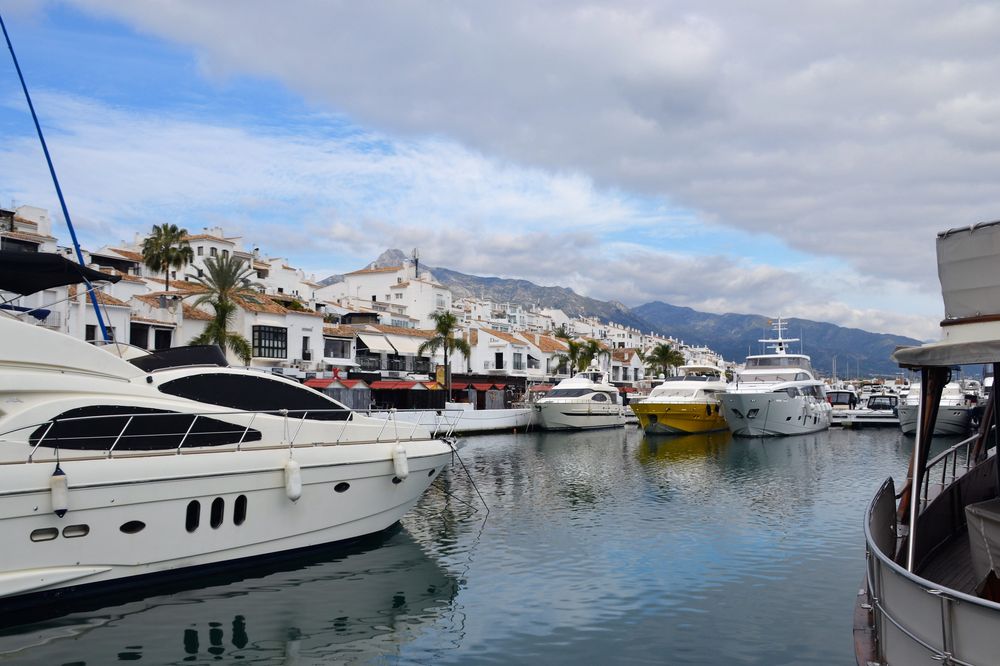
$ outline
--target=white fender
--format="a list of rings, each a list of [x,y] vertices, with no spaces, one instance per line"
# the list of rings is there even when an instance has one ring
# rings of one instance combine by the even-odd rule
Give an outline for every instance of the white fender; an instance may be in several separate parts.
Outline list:
[[[395,476],[401,480],[407,479],[408,474],[408,463],[405,449],[402,443],[397,443],[392,454]]]
[[[50,480],[50,490],[53,512],[60,518],[64,516],[68,510],[68,478],[57,462],[56,468]]]
[[[300,465],[296,461],[289,459],[284,466],[285,491],[288,498],[294,502],[300,498],[302,493],[302,486]]]

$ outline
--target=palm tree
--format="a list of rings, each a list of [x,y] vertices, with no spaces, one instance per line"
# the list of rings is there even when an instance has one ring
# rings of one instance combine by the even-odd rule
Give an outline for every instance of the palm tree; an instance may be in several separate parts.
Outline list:
[[[610,353],[599,341],[592,339],[588,339],[582,345],[581,351],[578,361],[578,367],[580,371],[586,370],[594,360],[603,357],[610,357]]]
[[[567,346],[567,351],[556,354],[553,358],[557,363],[557,367],[564,365],[568,366],[570,376],[572,377],[580,364],[581,355],[584,349],[584,344],[574,340],[566,338],[559,334],[562,332],[565,336],[565,331],[556,331],[556,337],[562,338]]]
[[[193,252],[187,240],[187,231],[172,224],[164,223],[160,225],[154,225],[151,232],[145,239],[142,246],[143,263],[155,272],[163,271],[166,278],[166,291],[169,291],[170,268],[182,268],[193,260]]]
[[[668,374],[668,369],[682,365],[686,362],[683,354],[668,344],[661,343],[657,345],[645,355],[645,359],[651,368],[654,374]]]
[[[458,322],[456,317],[451,312],[443,311],[432,314],[431,318],[434,322],[435,335],[421,344],[416,352],[421,356],[428,352],[435,354],[439,349],[443,349],[444,358],[446,399],[450,398],[451,382],[451,369],[448,356],[457,350],[467,359],[472,355],[469,344],[465,339],[455,337]]]
[[[195,279],[206,291],[199,294],[193,305],[207,303],[214,309],[215,315],[202,334],[192,340],[192,344],[216,344],[225,351],[231,350],[248,366],[252,356],[252,348],[249,342],[240,334],[228,330],[237,309],[236,298],[253,294],[252,283],[249,278],[255,271],[241,258],[231,255],[217,258],[206,259],[205,266],[206,275]]]

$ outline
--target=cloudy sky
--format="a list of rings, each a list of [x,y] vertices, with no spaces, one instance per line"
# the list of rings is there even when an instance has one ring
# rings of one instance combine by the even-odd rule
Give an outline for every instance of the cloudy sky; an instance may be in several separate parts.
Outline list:
[[[934,262],[934,236],[940,230],[1000,218],[1000,5],[917,0],[715,3],[664,0],[597,2],[406,2],[190,0],[36,2],[5,0],[0,6],[34,98],[78,232],[89,247],[115,242],[166,220],[195,231],[217,225],[273,256],[282,256],[319,277],[360,267],[388,247],[419,248],[425,262],[479,275],[523,278],[633,305],[658,300],[703,310],[802,317],[931,339],[942,313]],[[9,56],[0,69],[0,202],[59,208]]]

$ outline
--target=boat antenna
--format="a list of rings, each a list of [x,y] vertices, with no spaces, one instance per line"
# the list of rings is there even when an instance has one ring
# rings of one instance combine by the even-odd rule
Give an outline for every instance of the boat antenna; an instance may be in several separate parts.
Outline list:
[[[73,244],[78,261],[81,266],[86,266],[80,247],[57,177],[44,136],[10,38],[1,14],[0,16],[0,25],[10,53],[36,129],[61,207]],[[90,297],[104,341],[111,341],[100,310],[94,287],[86,280]]]

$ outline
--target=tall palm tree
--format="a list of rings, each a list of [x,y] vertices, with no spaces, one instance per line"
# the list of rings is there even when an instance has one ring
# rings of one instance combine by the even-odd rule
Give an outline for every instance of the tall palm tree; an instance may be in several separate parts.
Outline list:
[[[163,271],[166,278],[166,291],[169,291],[170,268],[180,269],[193,261],[193,252],[187,240],[187,231],[172,224],[164,223],[159,225],[154,225],[151,232],[145,239],[142,246],[142,255],[144,264],[154,271],[158,272]]]
[[[581,354],[583,353],[584,345],[583,343],[563,337],[559,335],[560,331],[556,331],[556,337],[562,338],[567,347],[567,351],[556,354],[553,358],[557,363],[557,368],[563,365],[567,365],[571,377],[575,374],[576,370],[580,364]]]
[[[232,350],[245,364],[249,365],[252,355],[252,348],[249,342],[240,334],[228,330],[237,309],[236,298],[254,293],[252,288],[253,284],[249,278],[255,271],[241,258],[230,255],[217,258],[213,257],[206,260],[205,265],[206,274],[195,279],[206,291],[197,295],[194,305],[206,303],[213,308],[215,315],[202,334],[192,340],[192,344],[216,344],[225,351]]]
[[[594,360],[603,357],[610,357],[610,352],[601,345],[601,343],[593,339],[587,339],[582,345],[581,351],[578,361],[578,367],[580,371],[586,370]]]
[[[451,371],[449,356],[457,350],[467,359],[472,355],[469,344],[465,339],[455,337],[458,327],[458,320],[451,312],[441,311],[431,315],[434,325],[435,335],[421,344],[416,352],[421,356],[428,352],[435,354],[439,349],[443,349],[444,358],[446,399],[450,398],[451,384]]]
[[[669,368],[673,368],[685,364],[685,359],[682,353],[668,344],[660,343],[647,353],[645,357],[646,361],[652,369],[654,374],[663,374],[667,376]]]

